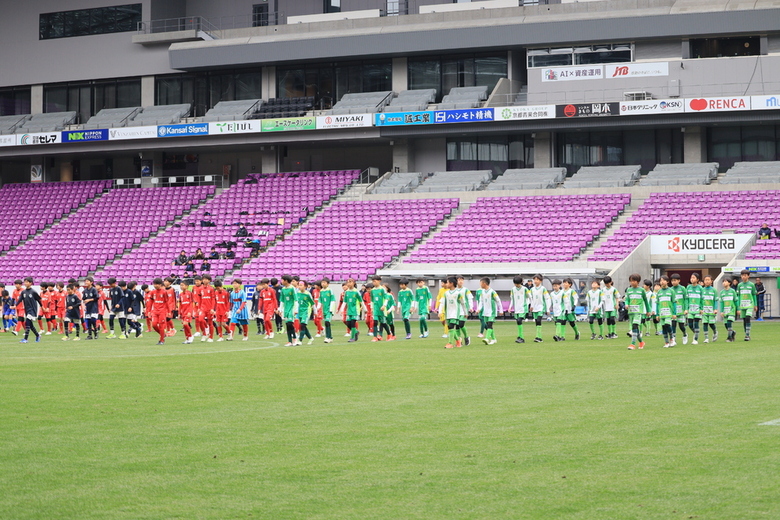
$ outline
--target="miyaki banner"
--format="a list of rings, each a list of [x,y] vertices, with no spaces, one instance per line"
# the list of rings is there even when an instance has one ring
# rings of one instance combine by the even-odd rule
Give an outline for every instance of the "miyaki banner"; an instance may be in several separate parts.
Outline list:
[[[717,254],[737,254],[754,236],[750,234],[717,234],[715,235],[657,235],[651,236],[651,254],[658,255]]]

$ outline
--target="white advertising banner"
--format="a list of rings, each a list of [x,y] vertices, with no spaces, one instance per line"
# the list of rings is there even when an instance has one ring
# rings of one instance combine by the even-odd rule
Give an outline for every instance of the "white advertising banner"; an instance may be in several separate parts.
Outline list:
[[[604,79],[604,67],[601,65],[585,65],[583,66],[553,67],[540,69],[542,76],[542,81],[545,82],[583,80]]]
[[[752,110],[780,110],[780,94],[775,95],[765,96],[751,96],[751,100]]]
[[[684,101],[680,99],[669,99],[665,100],[626,101],[620,103],[620,115],[638,115],[655,114],[678,113],[684,112]]]
[[[539,106],[522,106],[500,107],[494,108],[494,121],[524,120],[535,119],[547,119],[556,117],[556,109],[555,105],[541,105]]]
[[[336,115],[318,116],[316,119],[316,129],[322,129],[347,128],[368,127],[374,126],[373,125],[374,114],[351,114],[347,115]]]
[[[12,134],[8,135],[0,135],[0,147],[15,146],[17,143],[17,139],[16,135]]]
[[[748,234],[718,234],[714,235],[651,235],[651,254],[664,255],[710,254],[735,254],[751,240],[754,235]]]
[[[109,129],[109,134],[108,136],[109,140],[122,140],[145,139],[156,138],[158,130],[156,126],[141,126],[139,127],[130,127]]]
[[[685,99],[685,112],[705,112],[728,111],[747,111],[751,110],[751,101],[750,97],[717,97]]]
[[[629,63],[609,64],[605,66],[605,76],[607,79],[620,78],[630,78],[654,76],[669,76],[669,70],[668,62],[658,62],[654,63]]]
[[[249,121],[209,122],[209,135],[223,135],[249,133],[260,133],[262,128],[262,124],[260,120],[253,120]]]
[[[43,145],[58,144],[62,142],[62,132],[47,132],[43,133],[16,134],[16,136],[18,145],[36,145],[40,146]]]

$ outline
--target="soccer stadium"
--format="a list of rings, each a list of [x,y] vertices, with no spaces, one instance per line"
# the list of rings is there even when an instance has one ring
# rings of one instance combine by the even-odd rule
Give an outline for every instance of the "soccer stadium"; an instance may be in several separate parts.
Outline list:
[[[114,0],[41,0],[20,5],[4,0],[0,20],[0,180],[0,279],[4,323],[0,329],[0,519],[392,519],[733,519],[780,518],[778,487],[780,287],[780,3],[774,0],[147,0],[121,5]]]

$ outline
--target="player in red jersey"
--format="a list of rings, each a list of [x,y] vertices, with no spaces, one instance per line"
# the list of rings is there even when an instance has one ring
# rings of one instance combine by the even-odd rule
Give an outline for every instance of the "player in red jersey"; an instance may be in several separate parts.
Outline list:
[[[193,342],[191,323],[194,307],[194,303],[193,292],[189,290],[189,285],[185,280],[180,283],[181,290],[179,294],[178,309],[179,318],[183,325],[185,336],[184,344],[189,344]]]
[[[191,289],[193,294],[193,315],[195,323],[195,332],[193,336],[196,337],[203,335],[205,320],[200,308],[200,299],[202,288],[202,278],[199,274],[193,277],[194,285]]]
[[[17,279],[14,283],[15,288],[12,294],[13,300],[17,302],[16,309],[17,323],[13,332],[14,335],[18,335],[19,332],[25,328],[25,318],[24,305],[21,300],[21,293],[23,290],[22,279]]]
[[[41,302],[38,312],[38,318],[37,318],[39,327],[38,330],[40,330],[42,335],[44,334],[49,335],[51,334],[49,327],[50,323],[49,319],[50,315],[50,299],[51,295],[49,292],[49,284],[43,281],[40,285],[41,290],[40,294]],[[47,332],[43,333],[43,321],[46,321],[47,325]]]
[[[170,306],[168,300],[168,292],[163,286],[163,280],[157,277],[154,281],[154,289],[151,296],[151,303],[149,310],[152,320],[153,329],[161,335],[157,345],[162,345],[165,343],[166,331],[166,324],[167,318],[170,312]]]
[[[278,307],[278,303],[275,290],[269,286],[269,280],[265,278],[261,280],[258,288],[259,292],[259,308],[263,315],[265,334],[264,339],[270,339],[274,338],[273,320]]]
[[[176,295],[175,290],[172,285],[173,280],[169,278],[163,279],[163,287],[166,291],[168,296],[168,314],[166,320],[166,328],[168,336],[174,336],[176,332],[173,322],[173,315],[176,308]]]
[[[314,323],[316,327],[317,331],[315,337],[321,337],[323,330],[323,315],[321,307],[319,304],[319,298],[321,287],[318,281],[317,283],[312,284],[311,289],[311,296],[315,303],[313,310],[314,312]]]
[[[368,330],[368,335],[371,336],[373,335],[373,330],[374,322],[372,308],[371,296],[370,292],[373,286],[366,284],[364,288],[363,299],[367,310],[365,319]]]
[[[58,321],[59,315],[60,296],[57,289],[57,284],[51,283],[49,287],[50,297],[50,303],[49,301],[50,309],[49,314],[50,314],[47,326],[51,328],[52,331],[57,332],[59,329],[59,325]]]
[[[347,330],[345,337],[351,337],[351,329],[348,324],[347,316],[346,312],[346,308],[344,308],[344,312],[342,314],[342,321],[345,326]],[[338,309],[342,309],[342,307],[344,300],[344,294],[347,288],[347,284],[343,282],[342,287],[342,291],[340,296],[338,305]]]
[[[202,286],[200,296],[200,310],[202,311],[204,318],[204,334],[201,341],[213,342],[214,332],[214,326],[213,321],[215,314],[215,289],[211,284],[212,280],[211,276],[205,273],[202,277]],[[205,332],[206,328],[208,331],[208,338],[206,338]]]
[[[218,279],[214,284],[215,294],[214,292],[215,310],[215,319],[218,336],[217,342],[224,341],[223,334],[223,328],[226,333],[228,328],[227,322],[228,320],[227,316],[231,306],[229,292],[223,288],[223,283]]]
[[[95,285],[97,289],[98,293],[98,313],[97,322],[101,329],[103,334],[108,332],[104,319],[104,315],[107,309],[106,299],[104,289],[104,284],[101,282],[96,282]]]
[[[142,287],[142,291],[144,295],[144,306],[146,322],[146,332],[152,332],[152,319],[150,310],[153,298],[152,291],[154,290],[145,283]]]

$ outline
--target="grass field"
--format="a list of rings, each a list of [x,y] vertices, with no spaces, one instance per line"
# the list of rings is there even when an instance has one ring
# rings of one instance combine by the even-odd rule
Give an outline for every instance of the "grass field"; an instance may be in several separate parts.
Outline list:
[[[20,345],[15,338],[0,334],[0,509],[1,519],[289,519],[496,519],[780,519],[780,427],[759,424],[780,418],[780,323],[754,323],[752,343],[743,342],[740,324],[736,343],[699,344],[663,349],[660,337],[651,337],[645,351],[627,351],[626,324],[619,325],[620,340],[552,342],[552,326],[545,324],[545,343],[515,345],[513,324],[499,323],[497,345],[445,350],[439,337],[376,344],[364,337],[351,345],[340,335],[334,344],[284,348],[283,339],[183,345],[181,333],[159,348],[150,334],[138,340],[65,343],[50,335],[39,344]]]

